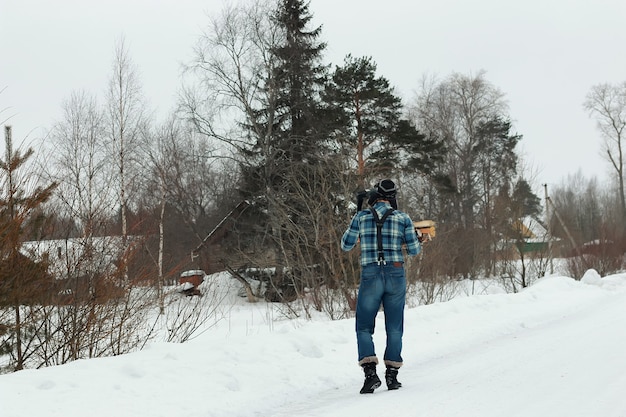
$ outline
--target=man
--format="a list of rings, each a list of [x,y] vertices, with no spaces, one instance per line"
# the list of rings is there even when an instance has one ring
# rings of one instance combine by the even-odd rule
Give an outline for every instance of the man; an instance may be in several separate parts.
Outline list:
[[[364,369],[365,381],[360,393],[373,393],[376,388],[380,387],[381,382],[376,372],[378,361],[375,351],[373,340],[375,321],[381,302],[384,310],[386,335],[386,347],[383,360],[386,366],[385,379],[388,390],[400,389],[401,384],[397,379],[398,371],[404,361],[401,356],[406,285],[402,247],[405,246],[408,255],[414,256],[420,252],[420,244],[410,217],[405,213],[396,209],[396,188],[393,181],[387,179],[379,182],[369,194],[370,210],[359,211],[353,218],[341,241],[342,250],[347,251],[353,249],[360,241],[360,253],[361,272],[356,311],[356,328],[359,365]]]

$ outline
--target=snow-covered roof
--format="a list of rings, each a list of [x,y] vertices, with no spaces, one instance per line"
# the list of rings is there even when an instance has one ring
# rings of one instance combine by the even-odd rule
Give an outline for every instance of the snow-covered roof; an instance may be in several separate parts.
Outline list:
[[[182,277],[199,276],[205,276],[205,272],[202,270],[189,270],[182,272],[180,276]]]
[[[519,230],[524,238],[525,242],[546,242],[549,238],[548,231],[538,220],[531,216],[526,216],[518,220]]]

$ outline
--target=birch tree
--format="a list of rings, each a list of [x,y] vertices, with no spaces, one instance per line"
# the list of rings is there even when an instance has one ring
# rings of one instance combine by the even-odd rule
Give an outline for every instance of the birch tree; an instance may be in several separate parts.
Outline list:
[[[477,260],[487,259],[492,236],[492,228],[494,197],[505,184],[511,185],[517,175],[516,169],[517,159],[515,148],[521,136],[512,134],[504,94],[487,80],[483,71],[474,76],[455,73],[443,80],[425,79],[411,111],[418,128],[428,136],[438,139],[446,149],[444,160],[430,175],[438,195],[431,199],[439,202],[437,218],[448,223],[454,237],[450,243],[451,256],[457,258],[458,273],[466,275],[474,273]]]
[[[503,93],[486,80],[484,71],[475,76],[459,74],[453,74],[441,82],[434,80],[425,80],[415,104],[416,124],[426,133],[436,137],[443,142],[448,152],[445,163],[441,165],[442,170],[438,174],[441,190],[449,191],[450,205],[447,211],[455,217],[455,221],[467,228],[472,228],[477,220],[474,209],[479,202],[481,185],[479,181],[480,177],[481,155],[480,149],[491,149],[482,142],[486,135],[485,127],[492,121],[506,119],[506,106]]]
[[[265,2],[257,1],[248,6],[227,6],[219,16],[212,18],[196,44],[192,61],[186,68],[186,84],[182,100],[182,112],[192,121],[200,133],[222,143],[239,155],[246,154],[255,143],[260,144],[258,157],[263,158],[269,153],[268,138],[273,134],[276,100],[273,77],[274,60],[271,51],[278,42],[279,29],[269,18],[273,9]]]
[[[102,233],[103,225],[115,212],[115,196],[112,192],[112,171],[108,169],[110,159],[107,153],[103,114],[97,103],[96,98],[84,92],[75,92],[63,103],[63,119],[56,124],[52,130],[49,143],[50,153],[48,168],[50,178],[59,184],[59,192],[55,196],[62,215],[73,219],[81,226],[80,236],[89,241],[93,235]]]
[[[106,114],[108,126],[107,130],[110,148],[110,156],[116,171],[117,188],[123,246],[127,251],[129,232],[128,217],[129,201],[132,194],[137,167],[137,155],[140,130],[145,120],[145,104],[137,71],[131,58],[125,42],[123,38],[116,44],[111,76],[107,93],[107,109]],[[129,280],[127,272],[124,280]],[[128,265],[127,259],[123,264]]]
[[[592,87],[585,100],[583,106],[596,121],[603,139],[604,151],[617,180],[621,210],[622,234],[626,236],[626,207],[625,174],[626,128],[626,81],[618,84],[599,84]]]

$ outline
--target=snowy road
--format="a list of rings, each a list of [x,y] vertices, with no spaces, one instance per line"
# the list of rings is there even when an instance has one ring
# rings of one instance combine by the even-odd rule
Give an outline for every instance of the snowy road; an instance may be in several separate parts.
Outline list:
[[[609,293],[572,314],[546,317],[546,322],[527,328],[522,325],[513,333],[478,339],[468,345],[459,345],[456,353],[430,358],[404,367],[401,371],[403,388],[397,391],[387,391],[384,386],[372,395],[358,396],[355,386],[317,393],[306,401],[286,405],[275,416],[308,416],[312,417],[351,416],[426,416],[449,417],[455,416],[508,417],[574,417],[579,416],[626,417],[626,292]]]
[[[46,369],[21,371],[0,376],[0,417],[112,417],[294,417],[372,417],[377,416],[480,417],[626,417],[626,274],[577,281],[564,277],[545,278],[520,293],[475,295],[407,310],[403,354],[405,362],[399,377],[404,386],[399,391],[387,391],[384,386],[371,395],[359,395],[363,375],[357,365],[353,319],[330,321],[321,316],[313,320],[285,320],[278,316],[276,305],[250,304],[233,295],[227,318],[195,340],[184,344],[155,343],[143,351],[119,357],[85,360]],[[378,351],[382,353],[384,336],[381,313],[375,336]],[[225,287],[234,280],[223,279]]]

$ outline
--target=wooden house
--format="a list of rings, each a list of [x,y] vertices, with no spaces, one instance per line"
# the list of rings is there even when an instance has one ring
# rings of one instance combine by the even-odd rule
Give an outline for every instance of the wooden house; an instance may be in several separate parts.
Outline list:
[[[545,252],[548,250],[551,238],[546,228],[536,219],[530,216],[526,216],[517,220],[513,223],[513,230],[517,238],[516,244],[519,251],[526,253],[534,253]]]

